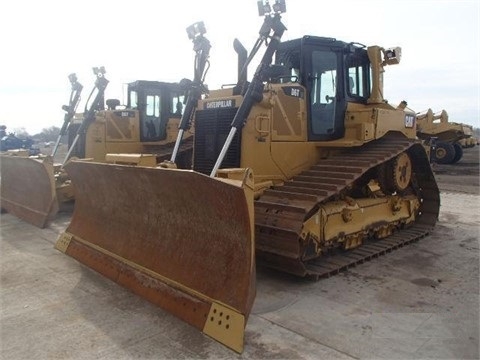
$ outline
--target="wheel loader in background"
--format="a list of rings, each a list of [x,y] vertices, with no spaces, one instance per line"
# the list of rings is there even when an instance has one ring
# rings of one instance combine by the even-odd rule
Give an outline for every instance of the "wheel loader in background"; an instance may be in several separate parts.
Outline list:
[[[344,42],[331,38],[308,36],[280,43],[286,29],[281,20],[286,2],[278,0],[273,5],[259,0],[259,9],[264,18],[259,37],[248,58],[238,39],[233,43],[239,55],[238,85],[213,91],[198,103],[194,116],[194,153],[192,170],[138,167],[73,160],[65,166],[77,186],[77,200],[71,223],[57,241],[56,248],[194,326],[237,352],[242,352],[245,326],[255,298],[256,261],[284,272],[318,279],[405,245],[427,235],[436,224],[440,202],[439,192],[424,146],[416,137],[416,115],[404,106],[393,107],[382,98],[384,66],[400,63],[400,48],[389,49]],[[251,81],[247,81],[247,66],[265,41],[268,45]]]
[[[432,161],[442,164],[452,164],[457,162],[463,157],[463,150],[460,141],[471,136],[465,132],[466,128],[464,124],[449,122],[448,114],[445,110],[435,113],[431,109],[417,113],[417,136],[424,141],[429,142],[435,137],[435,149],[432,157]]]
[[[203,22],[192,24],[188,29],[197,28],[202,34],[191,39],[194,44],[195,58],[194,81],[184,79],[179,83],[138,80],[127,85],[127,106],[120,106],[120,101],[115,99],[107,99],[105,110],[104,91],[108,84],[103,67],[94,68],[96,81],[83,113],[76,113],[82,88],[74,74],[69,76],[72,87],[69,105],[62,107],[66,112],[62,127],[51,156],[31,157],[4,156],[1,160],[1,205],[5,210],[34,225],[43,228],[53,219],[63,204],[72,203],[75,197],[74,188],[64,165],[71,156],[97,161],[148,166],[155,166],[160,162],[171,159],[179,130],[177,125],[182,124],[182,137],[184,141],[175,148],[176,161],[181,169],[191,167],[192,147],[191,117],[199,97],[207,91],[204,80],[209,67],[209,57],[210,43],[204,35],[206,31]],[[54,164],[53,159],[57,151],[60,138],[68,134],[68,152],[62,164]]]

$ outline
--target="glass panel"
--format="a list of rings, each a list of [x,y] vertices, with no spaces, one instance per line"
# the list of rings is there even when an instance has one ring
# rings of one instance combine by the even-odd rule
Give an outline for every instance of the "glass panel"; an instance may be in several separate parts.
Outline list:
[[[146,139],[152,140],[153,139],[157,136],[158,132],[159,119],[147,119],[145,123],[145,129],[144,131]]]
[[[160,123],[160,95],[147,95],[146,98],[145,117],[143,121],[144,125],[143,134],[143,139],[148,141],[149,140],[153,140],[161,134]]]
[[[160,97],[157,95],[147,95],[146,104],[146,115],[148,116],[152,116],[159,117],[160,111]]]
[[[184,109],[184,100],[185,96],[181,95],[183,96],[177,96],[172,98],[172,102],[171,107],[173,115],[176,116],[180,117],[183,115]]]
[[[357,96],[364,97],[364,78],[363,69],[364,68],[356,66],[358,67],[350,67],[348,70],[348,79],[349,83],[347,88],[349,92],[349,95],[353,96]]]
[[[300,78],[300,55],[299,51],[290,51],[286,52],[277,52],[275,60],[275,64],[284,66],[286,70],[285,72],[285,76],[283,76],[280,82],[282,83],[293,82],[299,82]]]
[[[321,74],[320,77],[321,81],[320,86],[320,100],[319,98],[321,104],[331,104],[334,100],[336,92],[336,69],[330,70]]]
[[[311,79],[312,83],[311,94],[311,110],[312,132],[316,135],[324,135],[331,134],[334,130],[336,105],[337,75],[337,55],[330,51],[314,51],[312,54],[312,75]]]
[[[134,109],[138,107],[138,95],[136,91],[131,91],[130,94],[130,108]]]
[[[356,54],[349,55],[347,59],[347,68],[348,68],[346,89],[349,96],[354,97],[362,98],[365,100],[369,97],[370,93],[369,85],[372,82],[368,80],[371,75],[369,68],[369,62],[367,54],[365,50],[361,49],[357,49]]]

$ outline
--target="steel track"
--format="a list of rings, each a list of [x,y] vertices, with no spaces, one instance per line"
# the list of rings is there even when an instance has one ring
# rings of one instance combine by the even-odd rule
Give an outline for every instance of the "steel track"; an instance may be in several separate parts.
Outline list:
[[[429,234],[438,217],[440,202],[439,191],[429,163],[422,146],[419,142],[401,137],[389,136],[369,143],[359,148],[343,150],[327,159],[321,161],[284,184],[267,190],[255,203],[255,220],[257,259],[264,265],[300,276],[307,276],[315,278],[330,276],[348,268],[382,255],[415,241]],[[415,180],[414,187],[421,200],[420,212],[414,225],[397,231],[389,237],[379,240],[367,240],[362,246],[350,251],[337,250],[312,260],[302,261],[299,239],[304,221],[317,210],[321,204],[329,201],[341,192],[345,193],[367,179],[367,173],[373,168],[395,157],[405,151],[410,155]]]

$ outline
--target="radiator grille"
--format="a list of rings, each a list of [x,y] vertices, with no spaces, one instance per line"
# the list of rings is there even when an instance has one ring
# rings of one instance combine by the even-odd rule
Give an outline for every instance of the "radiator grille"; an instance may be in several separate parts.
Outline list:
[[[231,123],[236,113],[237,108],[219,108],[217,109],[197,110],[195,118],[194,157],[193,167],[195,171],[209,175],[213,167],[229,133],[231,128]],[[241,131],[237,131],[223,161],[220,168],[231,168],[240,167],[241,135]]]

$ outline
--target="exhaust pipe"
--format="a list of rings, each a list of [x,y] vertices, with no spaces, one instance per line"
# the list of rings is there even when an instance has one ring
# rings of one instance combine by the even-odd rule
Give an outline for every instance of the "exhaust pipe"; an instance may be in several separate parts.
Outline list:
[[[244,84],[247,80],[247,69],[246,65],[248,56],[248,53],[246,49],[241,42],[237,39],[235,39],[233,43],[234,49],[237,53],[238,55],[238,76],[237,85]]]

